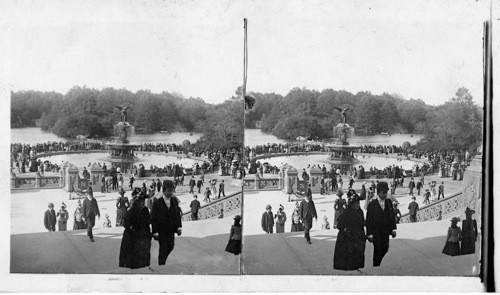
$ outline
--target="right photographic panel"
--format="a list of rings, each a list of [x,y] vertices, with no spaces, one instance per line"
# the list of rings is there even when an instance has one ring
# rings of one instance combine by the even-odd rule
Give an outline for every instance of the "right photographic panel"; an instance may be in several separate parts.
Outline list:
[[[270,5],[257,17],[248,19],[245,40],[246,95],[245,120],[242,275],[332,275],[447,276],[478,277],[481,269],[482,235],[484,194],[483,190],[484,88],[484,41],[487,6],[477,2],[404,2],[330,2],[317,5],[298,2],[285,6]]]

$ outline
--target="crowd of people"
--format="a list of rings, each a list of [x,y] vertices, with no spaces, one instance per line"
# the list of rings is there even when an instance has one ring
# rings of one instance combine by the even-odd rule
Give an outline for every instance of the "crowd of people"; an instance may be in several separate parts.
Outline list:
[[[464,172],[470,161],[472,155],[467,151],[448,150],[444,151],[424,151],[414,147],[408,146],[384,145],[360,145],[359,153],[376,154],[395,154],[402,157],[409,158],[410,155],[417,159],[425,159],[427,163],[420,165],[416,165],[411,169],[414,175],[419,175],[420,172],[433,174],[438,172],[441,177],[451,177],[455,180],[462,180]],[[321,143],[274,143],[272,144],[258,145],[251,147],[247,146],[244,150],[246,156],[250,161],[249,165],[250,175],[256,172],[251,166],[256,162],[251,160],[256,156],[277,154],[319,152],[328,152],[329,150],[325,144]],[[372,175],[377,175],[378,178],[385,176],[392,179],[391,167],[389,166],[381,169],[377,167],[370,167],[370,171]],[[348,172],[355,174],[356,177],[363,178],[364,169],[353,167],[353,170]],[[271,173],[276,173],[280,170],[275,166],[269,165],[269,167],[263,167]],[[360,173],[358,169],[362,170]]]

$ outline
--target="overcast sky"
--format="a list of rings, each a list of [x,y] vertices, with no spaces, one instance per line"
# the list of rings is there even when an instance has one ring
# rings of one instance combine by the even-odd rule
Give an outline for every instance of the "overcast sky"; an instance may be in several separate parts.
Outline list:
[[[217,103],[229,98],[242,83],[243,59],[243,18],[248,18],[249,65],[247,91],[273,92],[285,95],[294,87],[322,90],[328,88],[353,92],[370,91],[375,94],[397,93],[406,98],[419,98],[430,104],[441,104],[453,97],[457,89],[462,86],[469,88],[477,103],[482,104],[482,40],[483,22],[488,16],[487,1],[326,1],[211,1],[93,1],[12,1],[9,8],[0,13],[0,21],[3,44],[0,48],[7,51],[8,65],[1,72],[12,90],[30,89],[65,93],[75,85],[101,89],[105,87],[123,88],[133,91],[148,89],[157,93],[163,91],[176,92],[188,97],[200,97],[211,103]]]

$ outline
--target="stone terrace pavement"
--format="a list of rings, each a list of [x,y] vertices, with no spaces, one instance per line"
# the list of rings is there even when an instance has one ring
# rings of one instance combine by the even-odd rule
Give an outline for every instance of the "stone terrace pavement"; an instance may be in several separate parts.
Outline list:
[[[175,248],[168,258],[166,266],[158,266],[157,258],[159,246],[157,241],[152,240],[151,255],[151,264],[150,268],[132,269],[118,267],[119,254],[123,228],[103,228],[94,230],[95,241],[93,244],[86,235],[86,230],[21,234],[11,235],[10,273],[35,273],[53,274],[57,273],[70,274],[205,274],[236,275],[240,273],[240,256],[225,252],[231,226],[235,213],[222,219],[203,220],[183,223],[183,235],[175,239]]]

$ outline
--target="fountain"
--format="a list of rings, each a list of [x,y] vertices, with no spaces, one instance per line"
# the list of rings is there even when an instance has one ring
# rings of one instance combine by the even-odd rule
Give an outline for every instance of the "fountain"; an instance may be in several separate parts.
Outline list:
[[[134,150],[141,145],[139,144],[130,143],[128,138],[135,133],[135,128],[131,124],[127,122],[126,117],[126,111],[130,107],[120,107],[116,106],[122,113],[121,117],[121,121],[114,125],[114,136],[118,138],[113,142],[106,143],[106,146],[110,149],[110,154],[107,159],[114,167],[119,167],[123,170],[130,169],[133,163],[140,160],[134,155]]]
[[[354,128],[350,126],[346,122],[346,113],[349,108],[345,109],[335,108],[341,112],[342,116],[342,122],[337,125],[333,127],[333,136],[338,139],[330,143],[325,145],[329,150],[332,154],[327,160],[328,163],[333,164],[335,168],[339,168],[342,172],[346,171],[350,171],[355,164],[359,163],[359,160],[354,157],[354,152],[359,150],[360,146],[352,145],[347,141],[347,137],[354,135]]]

